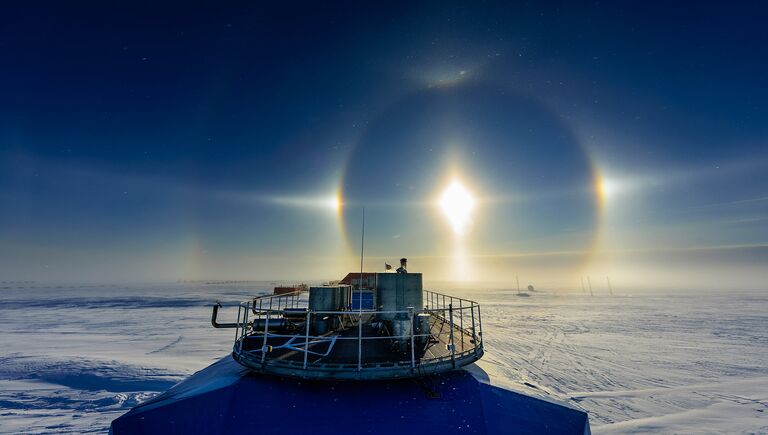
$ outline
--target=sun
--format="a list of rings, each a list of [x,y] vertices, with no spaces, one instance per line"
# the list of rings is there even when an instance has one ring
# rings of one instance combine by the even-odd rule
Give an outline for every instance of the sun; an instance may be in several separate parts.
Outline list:
[[[601,176],[599,182],[598,190],[600,194],[604,197],[609,197],[615,194],[617,189],[616,183],[606,178]]]
[[[467,229],[467,227],[470,222],[470,215],[475,205],[475,201],[472,195],[466,187],[457,180],[453,180],[442,193],[439,202],[439,206],[451,225],[455,233],[459,235],[463,235]]]
[[[340,209],[342,204],[341,203],[341,195],[337,193],[336,195],[329,198],[325,201],[325,205],[331,210],[338,212]]]

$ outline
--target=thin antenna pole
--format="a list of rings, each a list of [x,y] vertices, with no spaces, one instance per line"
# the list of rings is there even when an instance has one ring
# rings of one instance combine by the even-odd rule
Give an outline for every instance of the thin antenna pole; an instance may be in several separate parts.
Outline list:
[[[606,276],[606,278],[609,290],[611,296],[613,296],[613,293],[611,284],[610,280],[608,276]]]
[[[587,276],[587,280],[591,296],[594,296],[592,287],[591,285],[591,281],[590,276]]]
[[[584,282],[584,277],[582,276],[580,277],[581,281],[581,285],[582,291],[585,295],[586,294],[586,290]]]
[[[518,296],[520,293],[520,287],[519,282],[519,278],[516,274],[517,290]]]
[[[364,251],[365,222],[365,209],[363,206],[362,211],[362,223],[361,246],[360,271],[360,277],[358,290],[359,298],[359,311],[362,311],[362,291],[363,273]]]
[[[358,323],[358,371],[362,370],[362,288],[363,270],[364,248],[365,220],[365,209],[363,206],[362,211],[362,223],[361,246],[360,273],[360,279],[358,293],[359,310]]]

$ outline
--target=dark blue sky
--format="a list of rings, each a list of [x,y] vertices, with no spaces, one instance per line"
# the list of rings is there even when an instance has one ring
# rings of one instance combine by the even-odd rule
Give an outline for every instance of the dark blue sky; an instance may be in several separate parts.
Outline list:
[[[664,271],[675,284],[684,277],[679,267],[666,269],[671,254],[682,264],[739,272],[753,283],[768,258],[768,86],[764,85],[768,61],[768,8],[761,2],[675,4],[543,3],[299,4],[172,4],[95,2],[91,4],[28,3],[0,7],[0,259],[3,279],[74,280],[213,278],[332,278],[354,265],[351,248],[357,244],[360,206],[368,209],[371,268],[402,255],[421,259],[422,269],[441,279],[455,278],[455,260],[475,264],[467,273],[502,280],[515,270],[570,275],[587,271],[639,275],[648,270]],[[459,179],[475,197],[470,230],[457,241],[435,203],[450,180]],[[342,205],[339,211],[329,205],[338,194]],[[663,261],[648,260],[650,250]]]

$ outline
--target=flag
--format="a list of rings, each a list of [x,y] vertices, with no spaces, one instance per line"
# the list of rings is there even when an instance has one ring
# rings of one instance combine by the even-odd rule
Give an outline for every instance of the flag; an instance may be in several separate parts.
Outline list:
[[[390,264],[386,263],[385,264],[385,270],[387,270],[387,271],[392,269],[392,266]]]

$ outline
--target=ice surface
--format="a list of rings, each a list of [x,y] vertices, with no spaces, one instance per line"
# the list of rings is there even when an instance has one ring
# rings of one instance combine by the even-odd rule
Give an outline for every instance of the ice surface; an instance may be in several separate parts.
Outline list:
[[[538,291],[527,298],[516,297],[514,290],[479,290],[448,291],[481,302],[487,353],[479,365],[491,375],[491,382],[520,392],[566,401],[589,412],[593,433],[673,432],[684,433],[768,433],[768,292],[711,293],[688,292],[603,295],[592,297],[578,293]],[[0,432],[47,433],[106,432],[111,420],[230,352],[233,331],[210,328],[210,303],[220,299],[226,306],[254,294],[268,292],[270,284],[257,285],[52,286],[28,285],[23,288],[5,285],[0,290]],[[223,309],[224,321],[230,321],[233,310]]]

